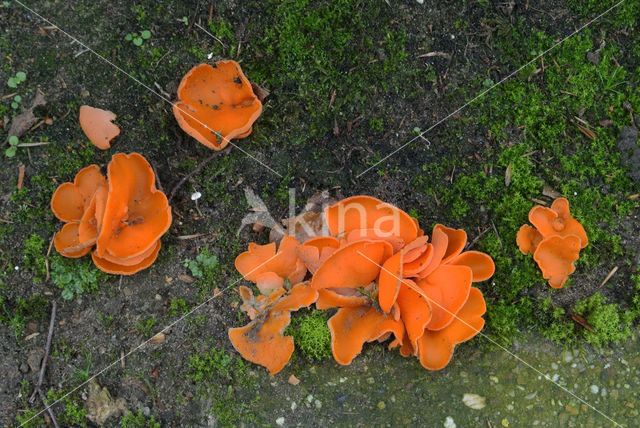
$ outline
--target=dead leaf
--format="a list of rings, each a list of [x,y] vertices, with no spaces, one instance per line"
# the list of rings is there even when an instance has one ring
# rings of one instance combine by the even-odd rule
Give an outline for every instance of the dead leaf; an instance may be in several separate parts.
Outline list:
[[[18,177],[17,188],[18,190],[22,189],[23,185],[24,178],[25,172],[25,165],[23,164],[22,163],[19,167],[19,173]]]
[[[251,82],[251,86],[254,93],[257,96],[261,103],[270,95],[270,91],[267,89],[253,82]]]
[[[505,171],[505,187],[507,187],[510,185],[512,172],[512,162],[509,162],[509,163]]]
[[[165,334],[161,332],[159,332],[150,339],[150,343],[153,344],[157,344],[164,343],[165,341]]]
[[[595,331],[588,323],[585,318],[577,314],[572,314],[571,317],[574,321],[583,327],[591,332],[595,333]]]
[[[188,284],[192,283],[196,280],[194,278],[188,275],[183,274],[179,274],[178,276],[177,274],[178,279]]]
[[[33,114],[33,110],[37,107],[46,105],[46,101],[42,92],[38,90],[32,102],[31,107],[14,118],[11,123],[8,133],[8,137],[13,136],[22,137],[39,119]]]
[[[292,374],[288,379],[288,383],[294,386],[297,386],[300,382],[300,381],[296,376]]]
[[[554,199],[561,198],[562,194],[558,192],[549,186],[545,185],[542,192],[544,196],[546,196]]]
[[[85,401],[86,417],[99,426],[103,426],[108,419],[112,417],[116,417],[127,411],[126,403],[123,398],[117,398],[114,400],[106,387],[101,387],[93,378],[89,383],[89,390],[86,402]]]
[[[252,230],[257,233],[258,232],[262,232],[260,231],[264,230],[265,226],[262,222],[258,221],[256,221],[253,225]]]

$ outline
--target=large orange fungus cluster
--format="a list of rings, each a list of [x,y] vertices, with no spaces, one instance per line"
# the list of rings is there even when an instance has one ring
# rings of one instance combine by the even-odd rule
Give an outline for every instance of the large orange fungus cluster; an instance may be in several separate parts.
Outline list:
[[[56,217],[66,223],[53,239],[57,252],[66,257],[77,258],[86,255],[95,247],[92,258],[97,267],[108,273],[130,275],[148,267],[154,262],[160,249],[160,238],[168,229],[171,223],[171,209],[164,193],[155,188],[155,173],[144,157],[136,153],[114,155],[107,168],[107,176],[103,176],[98,165],[91,165],[78,172],[73,183],[62,183],[52,196],[51,207]]]
[[[534,259],[540,268],[544,278],[548,280],[550,286],[554,288],[562,288],[565,284],[569,275],[575,271],[574,263],[579,257],[580,250],[588,245],[588,237],[582,225],[571,216],[567,199],[558,197],[549,208],[538,205],[533,207],[529,214],[529,220],[534,227],[525,224],[520,229],[517,235],[517,243],[521,252],[525,254],[533,253]]]
[[[398,208],[369,196],[353,196],[324,209],[327,234],[299,242],[290,235],[285,236],[277,249],[275,243],[265,245],[249,244],[249,249],[236,258],[236,267],[244,278],[255,283],[261,292],[256,298],[247,287],[240,287],[239,293],[243,301],[241,308],[252,320],[246,327],[229,329],[229,336],[233,345],[245,359],[264,366],[272,373],[277,373],[286,365],[293,351],[293,338],[283,335],[292,311],[315,304],[318,309],[332,309],[336,313],[327,321],[331,332],[333,356],[338,363],[347,365],[360,353],[365,342],[390,340],[389,348],[398,348],[403,356],[416,356],[427,370],[443,369],[452,357],[455,345],[470,339],[480,332],[484,325],[485,302],[481,291],[471,284],[489,279],[496,270],[491,257],[479,251],[464,251],[467,241],[466,232],[436,224],[430,238],[424,234],[417,220]]]

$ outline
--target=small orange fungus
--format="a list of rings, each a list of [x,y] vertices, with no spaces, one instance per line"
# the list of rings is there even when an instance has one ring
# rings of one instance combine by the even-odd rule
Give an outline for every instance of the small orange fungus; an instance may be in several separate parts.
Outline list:
[[[120,131],[119,127],[113,123],[116,117],[114,113],[110,111],[84,105],[79,108],[79,122],[83,131],[90,141],[97,147],[102,150],[106,150],[110,148],[110,143],[112,139],[119,135]]]
[[[234,138],[245,138],[251,133],[253,124],[262,113],[262,104],[254,92],[251,84],[245,76],[237,62],[230,60],[223,60],[212,65],[206,64],[200,64],[191,69],[182,79],[177,92],[178,101],[173,104],[173,111],[180,127],[187,133],[201,143],[213,150],[221,150]]]
[[[538,205],[530,209],[529,220],[535,227],[524,224],[517,233],[517,245],[523,254],[534,253],[534,259],[552,288],[562,288],[566,282],[569,275],[575,271],[574,263],[579,257],[580,250],[588,245],[588,238],[585,230],[581,224],[571,216],[568,200],[564,198],[557,198],[549,208]]]

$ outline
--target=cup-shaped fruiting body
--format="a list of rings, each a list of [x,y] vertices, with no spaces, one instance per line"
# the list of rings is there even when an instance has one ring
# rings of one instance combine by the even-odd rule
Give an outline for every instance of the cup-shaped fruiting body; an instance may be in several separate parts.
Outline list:
[[[206,64],[201,64],[191,69],[182,79],[177,92],[178,101],[173,104],[173,111],[180,127],[187,133],[201,143],[213,150],[221,150],[233,139],[245,138],[251,133],[253,124],[258,118],[262,111],[262,104],[253,91],[251,84],[242,71],[238,63],[231,60],[223,60],[212,65]]]

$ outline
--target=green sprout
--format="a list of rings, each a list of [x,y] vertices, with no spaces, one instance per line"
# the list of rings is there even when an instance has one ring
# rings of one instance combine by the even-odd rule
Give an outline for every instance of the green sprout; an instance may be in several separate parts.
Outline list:
[[[143,45],[143,41],[151,38],[151,34],[150,30],[143,30],[140,34],[133,32],[135,33],[129,33],[125,35],[125,40],[127,41],[131,41],[134,45],[139,47]]]
[[[14,110],[18,108],[19,107],[19,103],[23,100],[22,99],[20,95],[16,95],[14,98],[12,104],[11,102],[11,106]]]
[[[16,136],[10,136],[8,142],[9,140],[10,147],[5,151],[5,155],[10,158],[15,156],[18,146],[19,142],[19,138]]]
[[[7,86],[11,88],[17,88],[19,84],[25,81],[26,79],[26,73],[21,71],[18,71],[15,76],[9,78],[7,82]]]

